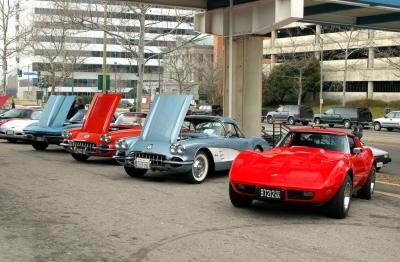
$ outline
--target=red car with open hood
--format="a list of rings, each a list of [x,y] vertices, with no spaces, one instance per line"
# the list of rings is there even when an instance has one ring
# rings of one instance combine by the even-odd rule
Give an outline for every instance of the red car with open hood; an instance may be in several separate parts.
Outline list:
[[[115,141],[121,138],[135,136],[139,136],[141,132],[143,122],[146,116],[146,113],[137,113],[127,112],[120,115],[115,122],[111,124],[114,114],[122,96],[121,94],[96,94],[90,106],[85,120],[81,128],[76,128],[63,131],[64,140],[62,144],[72,155],[73,158],[79,161],[85,161],[91,156],[112,157],[115,153]]]
[[[375,165],[374,158],[370,149],[363,146],[358,137],[349,132],[328,129],[314,128],[293,129],[282,139],[274,149],[264,152],[242,151],[234,161],[230,173],[229,193],[232,204],[236,207],[245,207],[251,204],[253,200],[272,200],[286,202],[298,202],[325,205],[330,216],[338,218],[343,218],[347,216],[350,206],[350,200],[355,191],[361,198],[370,199],[374,191],[375,179]]]

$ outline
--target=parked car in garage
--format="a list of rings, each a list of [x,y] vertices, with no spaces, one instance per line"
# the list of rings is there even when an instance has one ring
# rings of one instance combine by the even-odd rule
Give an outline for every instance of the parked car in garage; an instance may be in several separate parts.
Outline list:
[[[395,129],[400,129],[400,111],[392,111],[388,113],[384,116],[385,117],[374,119],[373,122],[374,129],[375,131],[379,131],[382,129],[380,128],[385,128],[389,131],[393,131]]]
[[[33,112],[30,118],[31,119],[16,119],[9,121],[5,123],[0,126],[0,138],[5,139],[10,142],[13,143],[17,142],[19,140],[23,141],[27,141],[29,140],[27,136],[23,130],[24,130],[24,128],[31,124],[36,123],[37,123],[40,117],[42,112],[41,110],[38,110]]]
[[[141,113],[127,112],[120,114],[117,120],[112,125],[111,123],[118,104],[122,96],[121,94],[96,94],[89,108],[86,119],[82,127],[70,129],[63,132],[64,141],[60,144],[65,147],[71,154],[73,158],[79,161],[85,161],[91,156],[112,157],[115,153],[115,141],[121,138],[138,136],[140,134],[142,127],[141,125],[147,114]]]
[[[372,121],[372,115],[369,109],[364,107],[334,107],[329,109],[325,112],[321,114],[315,114],[314,119],[314,124],[320,124],[325,123],[329,125],[329,127],[334,127],[334,125],[344,125],[345,129],[350,129],[353,124],[359,124],[363,126],[368,126]]]
[[[62,135],[62,131],[68,126],[69,128],[78,127],[82,124],[73,124],[65,123],[69,111],[75,100],[75,96],[52,95],[47,102],[43,110],[43,112],[38,122],[30,125],[23,130],[30,140],[33,148],[37,150],[45,150],[49,144],[54,144],[58,145],[63,141]]]
[[[186,95],[164,95],[162,96],[155,96],[140,137],[117,140],[117,152],[114,158],[124,167],[127,174],[133,177],[139,177],[145,175],[148,170],[161,171],[171,171],[185,174],[191,183],[202,183],[210,172],[229,169],[233,160],[240,151],[246,149],[263,151],[270,148],[266,141],[260,138],[252,137],[245,137],[234,120],[230,118],[215,116],[186,115],[192,98]]]
[[[308,125],[309,122],[313,121],[314,114],[312,108],[308,106],[302,105],[301,106],[295,105],[282,105],[277,108],[277,110],[270,112],[268,112],[267,117],[267,122],[271,124],[272,124],[272,122],[276,120],[284,122],[286,122],[291,125],[295,125],[297,123],[301,123],[304,125]]]
[[[371,150],[363,146],[359,138],[348,132],[328,129],[310,128],[303,128],[299,129],[292,129],[280,142],[274,149],[265,152],[243,151],[234,160],[230,173],[229,194],[232,204],[236,207],[247,207],[255,200],[274,200],[282,202],[292,202],[325,205],[330,216],[337,218],[343,218],[347,216],[350,206],[350,201],[354,192],[358,191],[359,196],[366,199],[370,199],[374,191],[376,164]]]

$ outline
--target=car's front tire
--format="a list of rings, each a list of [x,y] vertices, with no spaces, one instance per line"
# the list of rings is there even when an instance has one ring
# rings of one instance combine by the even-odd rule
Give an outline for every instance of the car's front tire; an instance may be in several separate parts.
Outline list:
[[[341,186],[337,192],[332,199],[328,201],[326,205],[328,214],[331,217],[340,219],[345,218],[348,214],[350,208],[350,204],[352,193],[352,181],[349,175],[346,175],[346,176]]]
[[[317,125],[321,124],[321,119],[319,118],[315,118],[314,121],[315,124]]]
[[[44,151],[48,146],[48,143],[44,142],[33,141],[32,143],[32,147],[36,150],[40,151]]]
[[[371,199],[374,192],[375,187],[376,171],[375,167],[373,166],[370,171],[370,173],[364,185],[360,190],[359,193],[359,197],[365,199]]]
[[[88,160],[89,156],[88,155],[80,154],[73,153],[71,154],[74,159],[80,162],[84,162],[84,161]]]
[[[380,131],[381,129],[381,124],[379,122],[375,122],[374,125],[374,130],[376,131]]]
[[[229,185],[229,194],[230,200],[233,206],[238,208],[242,208],[250,206],[253,200],[250,198],[245,197],[237,193],[236,192],[233,188],[232,184],[230,182]]]
[[[188,172],[187,177],[190,183],[197,184],[199,184],[203,182],[206,178],[210,170],[211,162],[209,159],[207,155],[204,151],[199,151],[196,155],[194,160],[190,171]]]
[[[124,166],[124,168],[127,174],[130,176],[135,178],[144,176],[146,174],[147,170],[148,169],[138,169],[134,167],[128,166]]]
[[[289,117],[288,120],[288,124],[291,125],[295,125],[295,121],[293,117]]]
[[[267,123],[272,124],[273,123],[273,119],[272,116],[267,116]]]

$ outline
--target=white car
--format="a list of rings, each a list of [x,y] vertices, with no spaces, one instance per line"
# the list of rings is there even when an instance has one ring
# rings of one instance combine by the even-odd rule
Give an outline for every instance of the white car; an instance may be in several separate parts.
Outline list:
[[[391,111],[383,117],[381,118],[376,119],[373,121],[374,129],[374,130],[379,131],[382,129],[380,128],[385,128],[389,131],[393,131],[393,129],[400,129],[400,111]]]
[[[392,161],[388,152],[374,147],[368,146],[364,146],[370,148],[372,152],[376,162],[376,170],[378,171],[386,164]]]
[[[23,131],[24,128],[33,123],[35,123],[39,121],[38,119],[17,119],[7,122],[0,126],[0,138],[5,139],[12,143],[14,143],[20,140],[28,141],[29,140],[26,135]]]

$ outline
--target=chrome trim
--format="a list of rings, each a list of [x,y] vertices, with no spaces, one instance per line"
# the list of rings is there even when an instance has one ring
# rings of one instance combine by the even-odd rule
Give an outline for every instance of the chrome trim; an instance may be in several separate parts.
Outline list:
[[[163,162],[161,163],[167,164],[184,165],[189,165],[193,164],[193,161],[183,161],[185,162],[176,161],[164,160],[160,162]],[[120,156],[112,156],[113,159],[120,160],[131,160],[136,158],[134,157],[129,157],[131,156],[126,157]]]
[[[104,151],[116,151],[116,149],[114,148],[107,148],[97,147],[93,147],[92,149]]]
[[[71,145],[66,143],[61,143],[58,145],[66,147],[71,147]]]

